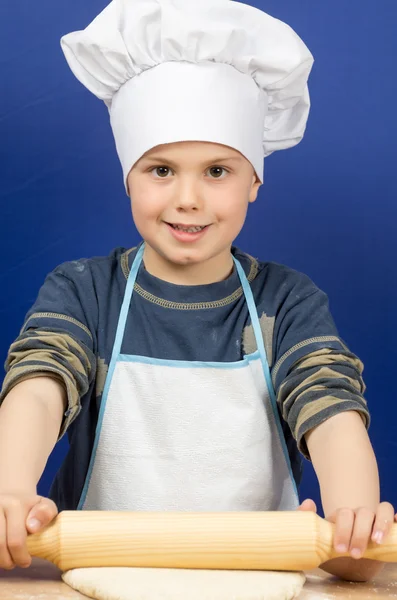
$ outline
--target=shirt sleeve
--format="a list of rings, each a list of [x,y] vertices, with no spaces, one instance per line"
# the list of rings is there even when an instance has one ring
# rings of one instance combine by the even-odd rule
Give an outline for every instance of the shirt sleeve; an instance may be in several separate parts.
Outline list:
[[[10,347],[5,365],[6,374],[0,394],[0,404],[15,385],[23,380],[44,375],[56,378],[64,384],[67,393],[68,405],[64,417],[59,437],[63,436],[69,426],[81,410],[80,400],[87,392],[96,374],[96,342],[94,334],[95,329],[96,309],[95,302],[90,302],[92,282],[88,267],[81,276],[78,287],[68,275],[67,262],[49,274],[40,290],[36,301],[26,316],[24,324],[18,337]],[[70,273],[82,271],[75,268]]]
[[[340,337],[330,312],[328,298],[326,294],[315,286],[309,278],[300,274],[293,286],[283,295],[275,321],[273,348],[275,359],[272,369],[272,379],[281,413],[288,424],[301,452],[306,458],[310,458],[304,436],[311,429],[338,413],[351,410],[359,412],[366,427],[370,426],[370,418],[366,402],[364,398],[365,386],[362,376],[364,367],[359,358],[352,353]]]

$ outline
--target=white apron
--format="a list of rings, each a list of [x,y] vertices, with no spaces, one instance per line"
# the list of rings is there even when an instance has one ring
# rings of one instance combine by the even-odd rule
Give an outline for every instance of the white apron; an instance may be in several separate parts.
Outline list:
[[[90,510],[201,511],[238,511],[295,510],[298,505],[298,496],[277,408],[257,312],[249,283],[239,262],[234,258],[251,318],[258,350],[239,361],[229,363],[167,360],[120,354],[121,347],[134,286],[144,249],[143,243],[136,255],[127,283],[102,400],[90,464],[78,508]]]

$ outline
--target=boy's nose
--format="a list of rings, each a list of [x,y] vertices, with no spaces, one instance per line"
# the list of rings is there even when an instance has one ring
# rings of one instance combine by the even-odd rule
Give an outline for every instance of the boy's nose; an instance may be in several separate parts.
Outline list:
[[[188,198],[184,197],[179,200],[177,204],[177,210],[183,211],[190,210],[198,210],[198,204],[194,198]]]
[[[179,210],[198,210],[202,204],[202,201],[198,187],[196,184],[189,182],[181,182],[176,191],[176,196],[175,200],[176,204],[176,208]]]

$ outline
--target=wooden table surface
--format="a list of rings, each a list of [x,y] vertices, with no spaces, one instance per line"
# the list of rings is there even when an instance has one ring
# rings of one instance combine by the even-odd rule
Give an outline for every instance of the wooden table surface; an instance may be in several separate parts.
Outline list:
[[[61,572],[52,564],[39,559],[34,559],[32,566],[28,569],[15,569],[9,572],[0,570],[0,600],[87,600],[86,596],[74,591],[61,581]],[[397,599],[397,564],[388,564],[383,572],[369,584],[355,584],[342,582],[318,570],[307,573],[307,581],[298,600],[335,600],[342,599],[347,600],[361,599],[366,600],[392,598]]]

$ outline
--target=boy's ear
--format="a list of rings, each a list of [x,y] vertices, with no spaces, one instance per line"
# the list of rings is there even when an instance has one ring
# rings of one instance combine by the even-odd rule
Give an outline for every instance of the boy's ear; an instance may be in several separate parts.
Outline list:
[[[256,173],[253,178],[253,180],[249,196],[249,203],[252,203],[256,201],[259,190],[259,189],[262,184],[258,177],[257,178]]]

